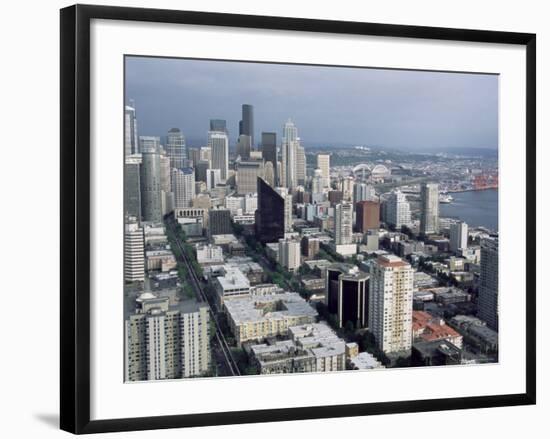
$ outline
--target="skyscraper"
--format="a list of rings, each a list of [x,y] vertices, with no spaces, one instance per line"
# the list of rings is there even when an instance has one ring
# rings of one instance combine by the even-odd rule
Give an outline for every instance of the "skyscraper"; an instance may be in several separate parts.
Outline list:
[[[468,225],[461,221],[451,224],[450,229],[450,250],[453,252],[457,252],[461,249],[464,249],[468,247]]]
[[[353,208],[351,203],[342,203],[335,206],[334,230],[335,244],[338,245],[343,245],[352,244],[353,222]]]
[[[364,200],[373,201],[376,199],[376,193],[374,187],[365,183],[355,183],[353,190],[353,201],[356,203],[360,201],[366,201]]]
[[[228,153],[229,147],[229,143],[227,134],[222,132],[209,132],[209,145],[211,148],[211,169],[220,169],[220,176],[223,183],[228,179],[228,170],[229,158]]]
[[[273,163],[271,161],[267,161],[266,163],[265,161],[264,172],[264,178],[265,180],[270,186],[275,187],[276,182],[275,181],[275,172],[273,167]]]
[[[287,188],[281,187],[277,187],[276,190],[283,199],[284,201],[284,232],[292,232],[292,227],[293,223],[292,218],[292,195],[289,193]]]
[[[206,180],[207,190],[211,190],[215,188],[216,188],[217,185],[221,183],[221,171],[218,169],[207,169],[206,174]]]
[[[421,203],[420,232],[426,235],[431,234],[439,233],[439,191],[437,183],[424,183],[421,188]]]
[[[134,104],[131,100],[130,105],[125,105],[125,125],[124,129],[125,143],[125,156],[136,154],[139,152],[138,134],[136,112]]]
[[[399,229],[403,226],[410,226],[411,222],[410,206],[404,194],[398,190],[392,192],[386,202],[384,221],[388,224],[393,226],[397,229]]]
[[[125,225],[124,246],[124,280],[127,282],[143,282],[145,277],[145,264],[144,241],[144,237],[143,228],[136,223],[133,222]]]
[[[323,179],[323,183],[324,187],[330,187],[330,154],[317,154],[317,168],[321,170],[321,175]]]
[[[162,204],[160,158],[158,147],[154,145],[154,142],[147,141],[141,142],[142,152],[142,162],[140,172],[142,211],[142,217],[144,221],[158,222],[162,221]],[[140,137],[140,140],[145,138]]]
[[[160,152],[160,138],[156,136],[139,136],[139,152],[155,150]]]
[[[242,161],[237,164],[236,181],[237,193],[242,195],[250,193],[255,193],[257,190],[257,178],[260,177],[264,178],[264,174],[263,161]]]
[[[240,159],[247,160],[250,158],[250,154],[252,146],[251,140],[251,136],[242,134],[238,138],[236,148],[236,154],[242,158]]]
[[[128,313],[125,319],[126,354],[125,363],[125,380],[132,381],[174,379],[199,376],[208,372],[210,365],[209,320],[208,307],[193,300],[180,301],[177,305],[170,305],[168,297],[159,297],[149,292],[144,292],[136,301],[135,311]]]
[[[134,154],[136,155],[127,156],[125,160],[124,183],[124,210],[125,216],[135,217],[139,223],[141,220],[141,197],[140,168],[142,159],[140,154]]]
[[[239,135],[245,135],[250,136],[252,148],[255,145],[254,140],[254,121],[253,106],[249,104],[242,104],[242,119],[240,125],[240,130]]]
[[[302,146],[298,144],[296,148],[296,184],[301,186],[305,185],[306,175],[306,161],[305,150]]]
[[[186,166],[186,162],[185,162],[188,157],[187,150],[185,142],[185,138],[179,128],[171,128],[167,135],[166,152],[170,160],[170,167],[179,169]]]
[[[298,142],[297,129],[290,119],[284,125],[282,145],[282,186],[292,189],[297,185],[296,170],[297,168],[296,164],[297,156],[296,158]]]
[[[210,119],[210,131],[225,132],[227,135],[227,127],[226,120],[222,119]]]
[[[285,198],[261,178],[257,178],[258,207],[255,213],[256,238],[263,244],[267,243],[278,242],[279,239],[284,238],[285,230]]]
[[[340,179],[339,184],[339,190],[342,192],[344,201],[353,201],[354,186],[355,182],[354,178],[350,176],[348,176]]]
[[[486,322],[489,327],[498,331],[499,303],[498,290],[499,267],[498,266],[499,257],[498,253],[499,249],[499,242],[498,237],[491,237],[482,239],[481,244],[480,278],[478,302],[478,317]]]
[[[261,145],[263,157],[266,163],[271,162],[273,167],[274,178],[272,186],[275,186],[279,184],[277,180],[278,166],[277,152],[276,133],[270,132],[262,132],[262,145]]]
[[[356,229],[358,232],[365,233],[370,229],[378,229],[380,225],[379,219],[380,215],[380,204],[376,201],[360,201],[355,204],[356,220]]]
[[[172,168],[172,175],[171,179],[172,183],[172,191],[174,195],[174,200],[175,208],[178,209],[192,206],[192,201],[195,195],[195,181],[194,170],[191,168],[184,168],[180,169]]]
[[[172,191],[171,179],[170,164],[170,160],[169,158],[161,147],[160,159],[161,191],[161,196],[162,214],[165,215],[172,211],[174,207],[174,195]]]
[[[368,324],[370,332],[374,335],[377,347],[385,353],[402,353],[409,355],[412,343],[413,286],[414,272],[410,265],[397,256],[391,255],[383,255],[378,258],[371,268],[369,290],[368,313]]]

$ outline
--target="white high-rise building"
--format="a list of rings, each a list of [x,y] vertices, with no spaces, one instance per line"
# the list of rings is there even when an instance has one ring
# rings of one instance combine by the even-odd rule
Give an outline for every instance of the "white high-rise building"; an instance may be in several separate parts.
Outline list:
[[[403,226],[410,226],[411,220],[410,205],[406,198],[405,194],[397,190],[392,192],[386,202],[385,211],[385,222],[393,226],[397,229],[399,229]]]
[[[321,175],[323,179],[323,184],[326,188],[330,187],[330,154],[317,154],[317,168],[321,170]]]
[[[360,201],[372,201],[377,199],[375,190],[373,186],[365,183],[355,183],[353,190],[354,195],[352,200],[356,203]]]
[[[172,191],[174,194],[174,208],[179,209],[192,206],[192,201],[195,196],[195,181],[194,170],[191,168],[186,168],[180,169],[172,168],[171,176],[172,184]]]
[[[212,190],[212,189],[216,188],[217,185],[221,183],[221,173],[220,169],[207,169],[206,178],[206,186],[208,191]]]
[[[334,229],[335,245],[345,245],[352,244],[353,224],[353,205],[350,203],[343,203],[335,205]]]
[[[138,132],[137,126],[136,111],[134,105],[125,105],[125,125],[124,129],[125,143],[125,156],[133,155],[138,153],[139,149]]]
[[[350,176],[349,176],[342,178],[339,182],[339,190],[341,190],[343,195],[343,200],[346,201],[353,201],[354,184],[355,182],[354,178]]]
[[[224,132],[216,132],[210,131],[208,134],[209,147],[211,148],[211,168],[220,170],[220,176],[223,183],[227,180],[228,176],[229,154],[228,156],[229,146],[228,134]]]
[[[124,249],[124,277],[126,282],[143,282],[145,277],[145,264],[144,241],[144,237],[143,228],[136,223],[125,224]]]
[[[171,168],[182,168],[186,166],[186,161],[188,158],[187,149],[184,136],[179,128],[173,128],[168,131],[166,139],[166,152],[169,159]]]
[[[391,255],[383,255],[378,258],[371,268],[369,291],[368,323],[370,332],[374,335],[378,348],[385,353],[405,352],[409,354],[412,344],[413,281],[414,277],[414,271],[410,265],[397,256]]]
[[[426,235],[431,234],[439,233],[439,187],[437,183],[424,183],[421,188],[420,232]]]
[[[205,161],[208,162],[210,168],[211,167],[212,151],[212,150],[210,146],[204,146],[200,148],[199,153],[199,157],[201,161]]]
[[[318,168],[314,170],[314,174],[312,178],[311,185],[311,190],[312,194],[322,194],[325,187],[325,180],[322,175],[322,170]]]
[[[305,150],[302,146],[298,144],[296,150],[296,181],[297,185],[304,185],[306,180],[306,161]]]
[[[286,187],[291,189],[298,185],[296,172],[297,170],[297,149],[299,146],[299,140],[297,136],[297,129],[292,121],[290,119],[284,124],[282,144],[282,186]]]
[[[293,223],[292,216],[292,194],[288,193],[288,189],[283,187],[279,187],[274,189],[283,197],[284,201],[284,223],[285,221],[284,228],[285,232],[292,232],[292,227]]]
[[[176,305],[169,305],[169,297],[158,297],[147,291],[137,298],[135,312],[128,315],[125,320],[126,355],[125,368],[125,380],[130,381],[173,379],[200,376],[208,372],[210,364],[209,321],[208,307],[195,301],[183,301]]]
[[[480,276],[478,303],[478,317],[486,322],[489,327],[498,331],[499,299],[498,296],[499,284],[498,286],[499,272],[499,242],[498,237],[482,238],[481,245]]]
[[[290,271],[295,271],[300,267],[301,263],[301,254],[300,241],[289,239],[279,239],[279,264],[285,268]]]
[[[455,253],[462,249],[466,249],[468,246],[468,225],[461,221],[460,222],[452,223],[450,227],[450,250]]]

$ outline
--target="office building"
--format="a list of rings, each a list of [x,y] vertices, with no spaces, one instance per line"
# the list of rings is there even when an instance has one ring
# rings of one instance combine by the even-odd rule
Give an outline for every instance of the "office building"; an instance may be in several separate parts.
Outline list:
[[[365,233],[371,229],[378,229],[380,226],[380,204],[376,201],[360,201],[355,204],[356,222],[356,231],[361,233]]]
[[[468,225],[461,221],[450,224],[450,250],[456,253],[463,249],[467,249],[468,245]]]
[[[279,258],[279,264],[283,267],[292,272],[299,268],[301,264],[300,243],[299,241],[291,239],[279,239],[279,250],[278,254]]]
[[[278,171],[278,159],[276,137],[276,133],[272,132],[262,132],[262,156],[266,164],[266,171],[267,173],[268,163],[271,163],[273,170],[273,184],[269,179],[268,182],[274,187],[279,184],[277,179]],[[266,179],[268,178],[266,173]]]
[[[222,183],[221,180],[221,173],[220,169],[207,169],[206,174],[206,187],[208,191],[215,189],[218,185]]]
[[[368,316],[368,324],[370,331],[374,336],[378,348],[387,354],[395,353],[406,356],[410,354],[412,339],[413,284],[414,280],[414,271],[408,263],[395,255],[380,255],[371,267],[369,285]]]
[[[480,276],[478,302],[478,317],[482,320],[486,322],[491,329],[498,331],[499,302],[498,292],[499,288],[499,269],[498,265],[499,259],[499,241],[497,237],[482,238],[481,245]]]
[[[238,346],[247,341],[261,341],[268,337],[286,336],[290,327],[307,324],[314,323],[318,315],[317,311],[306,302],[299,294],[291,292],[284,293],[237,297],[223,302],[230,329],[234,336]]]
[[[161,147],[160,162],[160,169],[161,191],[161,204],[162,214],[165,215],[172,211],[174,207],[174,195],[172,191],[171,178],[171,174],[170,161],[169,157],[165,153],[165,152]]]
[[[209,166],[211,166],[212,154],[212,150],[210,146],[205,146],[200,148],[200,157],[199,157],[201,161],[205,161],[209,163]]]
[[[410,227],[411,223],[410,203],[407,200],[406,195],[397,190],[390,194],[385,204],[385,222],[389,225],[393,226],[397,229],[400,229],[404,226]]]
[[[257,193],[257,177],[264,178],[264,172],[263,161],[240,161],[237,165],[236,179],[237,193],[242,195],[250,193]]]
[[[142,159],[140,154],[136,154],[134,155],[126,156],[125,160],[124,183],[124,212],[125,216],[130,216],[136,218],[137,222],[141,221],[141,193],[140,170]]]
[[[250,143],[252,147],[255,145],[254,140],[254,107],[249,104],[242,104],[242,118],[239,125],[239,135],[245,135],[250,137]]]
[[[297,167],[296,161],[297,149],[299,145],[299,140],[297,136],[297,129],[293,122],[289,119],[284,126],[282,144],[282,186],[292,189],[297,185],[296,171]]]
[[[350,202],[353,200],[353,194],[355,181],[353,177],[349,176],[341,179],[340,178],[339,185],[339,189],[342,193],[344,202],[345,201]]]
[[[229,143],[227,134],[223,132],[209,132],[209,146],[211,149],[211,169],[219,169],[221,180],[224,184],[228,177],[228,171],[229,157],[228,153],[229,149]]]
[[[157,296],[150,292],[145,292],[137,298],[135,311],[128,313],[125,319],[125,381],[136,381],[174,379],[200,376],[207,373],[210,368],[209,318],[208,307],[193,300],[180,301],[175,305],[170,305],[168,297]]]
[[[209,165],[208,161],[198,160],[200,161],[194,162],[195,180],[197,182],[202,182],[206,183],[207,181],[207,170],[209,169]]]
[[[434,183],[424,183],[421,187],[420,225],[420,232],[426,235],[439,233],[439,191],[438,184]]]
[[[142,217],[143,221],[152,222],[162,222],[162,199],[161,182],[160,159],[158,142],[155,146],[155,141],[144,140],[144,137],[140,137],[142,150],[142,162],[140,170],[141,195],[142,209]]]
[[[243,160],[248,160],[250,157],[252,146],[252,141],[251,136],[242,134],[238,138],[236,148],[236,154]]]
[[[277,242],[284,237],[285,229],[285,198],[266,182],[261,178],[257,178],[257,188],[258,198],[257,209],[255,213],[256,223],[256,237],[262,244]]]
[[[133,155],[139,153],[138,131],[137,126],[136,111],[132,101],[131,100],[130,105],[125,106],[124,120],[125,122],[124,128],[125,148],[125,156]]]
[[[338,327],[344,327],[350,324],[355,328],[362,328],[367,327],[368,311],[368,295],[369,275],[361,271],[355,266],[349,264],[337,263],[328,267],[326,278],[326,295],[325,299],[329,312],[336,315]]]
[[[310,259],[314,259],[320,251],[320,243],[321,243],[320,239],[312,236],[304,236],[301,240],[301,253],[305,258]]]
[[[130,223],[125,225],[124,246],[124,278],[126,282],[143,282],[145,278],[145,261],[143,228],[136,223]]]
[[[227,127],[226,120],[222,119],[210,119],[210,131],[223,132],[227,133]]]
[[[172,190],[174,197],[175,208],[184,208],[192,206],[192,201],[195,196],[195,181],[194,170],[191,168],[186,168],[180,169],[172,168],[171,178],[172,182]]]
[[[139,136],[139,152],[141,153],[145,151],[151,151],[156,150],[154,151],[160,152],[160,137],[154,136]]]
[[[353,207],[351,203],[342,203],[335,206],[334,226],[334,236],[336,245],[343,245],[352,244],[353,222]]]
[[[317,154],[317,167],[321,172],[321,176],[323,180],[323,187],[327,188],[330,187],[330,154]]]
[[[322,174],[322,170],[318,167],[314,172],[311,182],[311,189],[313,200],[313,202],[317,201],[315,198],[320,198],[319,202],[322,201],[325,184],[325,180]],[[320,197],[317,195],[321,195]]]
[[[376,201],[376,193],[374,187],[368,184],[364,183],[355,183],[353,190],[353,199],[355,203],[362,201]]]
[[[275,172],[272,161],[266,161],[264,167],[264,179],[270,186],[275,187],[276,183]]]
[[[232,234],[233,230],[231,220],[231,212],[227,209],[210,209],[209,214],[208,224],[209,228],[209,236],[217,235],[221,235]]]
[[[305,185],[306,177],[306,161],[305,150],[302,146],[298,144],[296,148],[296,181],[297,185],[301,186]]]
[[[171,128],[168,132],[166,140],[166,152],[170,160],[170,168],[182,168],[187,166],[186,160],[188,159],[187,150],[184,136],[179,128]]]

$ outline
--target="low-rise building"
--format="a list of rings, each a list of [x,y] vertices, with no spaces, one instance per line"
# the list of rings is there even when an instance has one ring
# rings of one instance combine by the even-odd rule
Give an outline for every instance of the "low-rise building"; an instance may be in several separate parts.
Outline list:
[[[196,250],[197,262],[202,265],[209,265],[223,263],[224,260],[222,247],[214,245],[209,244],[205,245],[196,244],[195,249]]]
[[[461,349],[463,344],[463,337],[455,330],[446,324],[444,320],[440,318],[423,311],[413,311],[412,316],[412,330],[413,340],[433,341],[436,340],[446,340]]]
[[[154,250],[146,251],[145,254],[147,271],[158,270],[164,272],[168,272],[172,270],[177,267],[177,262],[175,257],[171,250],[167,249],[161,250]]]
[[[238,344],[248,341],[260,341],[268,337],[286,335],[289,327],[314,322],[318,314],[298,293],[285,292],[280,294],[271,294],[260,296],[239,297],[224,301],[224,307],[230,328]]]
[[[225,270],[225,274],[215,278],[215,287],[217,292],[220,305],[223,305],[226,300],[249,295],[250,293],[250,282],[246,276],[238,268],[229,268]]]

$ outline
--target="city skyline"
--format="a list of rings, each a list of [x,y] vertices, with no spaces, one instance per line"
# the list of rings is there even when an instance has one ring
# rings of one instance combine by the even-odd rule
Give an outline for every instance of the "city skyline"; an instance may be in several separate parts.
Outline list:
[[[210,119],[226,119],[230,144],[234,146],[239,135],[239,122],[242,118],[241,106],[246,103],[254,106],[254,138],[258,144],[262,132],[282,132],[284,123],[290,118],[299,126],[303,146],[361,145],[422,151],[428,149],[475,148],[498,149],[498,75],[365,68],[331,67],[146,57],[126,57],[126,98],[134,100],[139,118],[138,135],[164,136],[171,127],[181,128],[189,146],[204,146]]]

